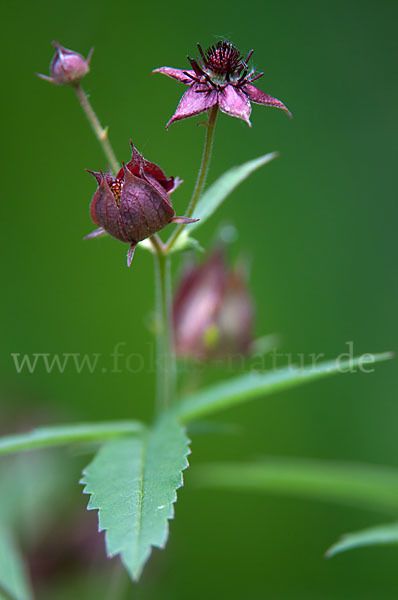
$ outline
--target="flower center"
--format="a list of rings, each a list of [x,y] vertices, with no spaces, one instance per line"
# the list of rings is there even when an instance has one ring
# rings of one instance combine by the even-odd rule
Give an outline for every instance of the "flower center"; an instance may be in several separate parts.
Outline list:
[[[110,188],[117,204],[119,204],[122,191],[123,187],[123,180],[121,179],[115,178],[110,185]]]
[[[207,49],[204,55],[204,59],[205,67],[213,73],[220,76],[229,76],[234,74],[237,69],[242,67],[243,59],[238,49],[232,43],[219,41],[216,45],[214,45]]]

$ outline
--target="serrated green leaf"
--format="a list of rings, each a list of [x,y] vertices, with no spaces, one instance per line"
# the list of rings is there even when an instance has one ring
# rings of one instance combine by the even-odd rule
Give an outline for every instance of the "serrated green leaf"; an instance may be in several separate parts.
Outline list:
[[[325,556],[329,558],[339,553],[356,548],[377,545],[398,544],[398,523],[394,523],[370,528],[360,531],[343,535],[335,544],[330,547]]]
[[[264,373],[258,372],[253,372],[219,383],[185,398],[176,409],[177,416],[184,422],[188,421],[230,406],[292,387],[298,386],[313,380],[336,373],[344,372],[348,369],[352,369],[370,363],[363,359],[371,355],[367,354],[356,358],[343,361],[338,359],[324,362],[317,365],[301,368],[297,366],[292,366],[274,371]],[[386,352],[381,354],[373,354],[373,363],[393,358],[393,353]]]
[[[281,457],[269,457],[263,461],[250,463],[214,463],[206,465],[198,465],[190,475],[192,484],[202,487],[241,491],[274,493],[321,500],[394,514],[398,514],[398,470],[390,467],[322,460]]]
[[[0,600],[32,600],[33,597],[26,569],[22,558],[13,537],[6,527],[0,524]]]
[[[116,422],[84,423],[38,428],[25,433],[12,435],[0,438],[0,454],[12,453],[46,447],[51,447],[65,445],[75,443],[98,441],[142,432],[144,425],[137,421],[114,421]]]
[[[82,482],[86,486],[83,493],[92,494],[87,509],[99,509],[99,531],[105,530],[107,553],[110,558],[120,553],[122,561],[133,580],[138,579],[153,547],[164,548],[168,535],[168,520],[174,517],[173,505],[177,498],[176,491],[183,484],[182,471],[188,466],[189,442],[182,427],[174,419],[164,419],[139,437],[130,437],[106,443],[99,451],[90,465],[85,470]]]

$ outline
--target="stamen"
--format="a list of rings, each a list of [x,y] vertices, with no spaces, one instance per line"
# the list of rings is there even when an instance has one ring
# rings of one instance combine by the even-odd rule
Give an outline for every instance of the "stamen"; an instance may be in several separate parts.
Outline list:
[[[247,75],[248,71],[249,70],[245,69],[240,77],[237,82],[237,86],[238,85],[244,81]]]
[[[188,72],[187,71],[183,71],[184,74],[189,78],[198,83],[200,83],[200,79],[199,79]]]
[[[202,59],[204,63],[205,65],[206,63],[206,58],[201,46],[198,42],[197,45]]]
[[[260,78],[264,75],[264,72],[260,72],[259,74],[254,77],[250,77],[246,80],[249,82],[252,82]]]
[[[213,88],[217,88],[218,86],[211,80],[210,76],[206,73],[203,73],[205,74],[203,75],[205,79]]]
[[[245,61],[246,66],[248,62],[253,54],[254,50],[252,48],[248,54],[246,59]]]
[[[188,56],[187,57],[196,75],[200,76],[199,77],[204,75],[205,74],[198,64],[196,60],[192,59]]]
[[[121,195],[123,188],[123,183],[124,183],[122,179],[116,179],[110,184],[110,188],[117,204],[120,202]]]

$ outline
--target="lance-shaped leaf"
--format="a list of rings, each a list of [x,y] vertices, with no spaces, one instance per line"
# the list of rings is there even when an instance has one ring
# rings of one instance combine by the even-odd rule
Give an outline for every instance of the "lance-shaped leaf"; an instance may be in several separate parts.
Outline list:
[[[231,490],[285,495],[320,500],[394,514],[398,514],[398,469],[391,467],[326,460],[284,457],[268,457],[264,460],[256,462],[228,463],[215,463],[198,465],[190,475],[190,482],[201,487],[222,489],[230,493]]]
[[[85,469],[82,481],[85,485],[84,493],[91,494],[88,509],[99,509],[99,531],[105,530],[106,547],[109,558],[119,554],[122,561],[133,580],[138,580],[153,547],[165,548],[169,528],[168,521],[175,514],[173,505],[177,498],[175,491],[183,485],[182,472],[188,465],[189,441],[182,427],[174,419],[164,419],[139,437],[124,438],[106,443],[99,451],[90,465]]]
[[[0,596],[1,600],[32,600],[33,596],[31,591],[30,584],[25,566],[14,539],[8,529],[0,523]]]
[[[370,528],[360,531],[344,535],[333,545],[329,549],[326,553],[326,557],[329,558],[339,553],[349,550],[361,547],[377,545],[398,544],[398,523],[394,523]]]
[[[137,421],[113,421],[115,422],[83,423],[78,423],[69,425],[51,426],[34,429],[25,433],[11,435],[0,438],[0,454],[10,453],[24,451],[46,447],[51,447],[77,443],[83,443],[101,441],[106,439],[118,437],[129,434],[140,433],[144,428],[143,424]]]
[[[278,156],[278,152],[272,152],[232,168],[219,177],[201,196],[195,208],[192,218],[200,220],[191,224],[188,232],[188,228],[183,232],[182,236],[187,236],[196,228],[204,224],[208,218],[212,216],[217,209],[234,190],[238,185],[248,178],[250,174],[271,161]]]
[[[268,395],[272,393],[293,387],[336,373],[355,372],[356,367],[368,369],[370,364],[393,358],[393,353],[386,352],[379,354],[365,354],[356,358],[345,360],[337,360],[326,361],[314,366],[303,367],[293,366],[268,372],[253,372],[221,382],[183,399],[176,410],[178,417],[185,422],[254,398]]]

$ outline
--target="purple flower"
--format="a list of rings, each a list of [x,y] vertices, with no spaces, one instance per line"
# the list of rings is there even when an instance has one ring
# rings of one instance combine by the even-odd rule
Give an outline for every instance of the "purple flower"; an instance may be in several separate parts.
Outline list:
[[[50,77],[42,74],[38,74],[39,77],[43,79],[51,82],[57,85],[77,84],[89,71],[90,62],[93,50],[91,49],[86,60],[81,54],[63,47],[56,41],[51,42],[56,49],[56,51],[50,65]]]
[[[137,243],[151,236],[170,223],[191,223],[198,220],[175,216],[169,196],[182,181],[177,178],[167,178],[163,171],[155,164],[144,159],[131,142],[132,157],[129,163],[123,166],[114,178],[112,175],[89,171],[97,180],[98,188],[92,200],[91,207],[91,215],[94,223],[101,226],[84,239],[89,239],[107,233],[121,241],[130,244],[127,259],[128,266],[130,266]]]
[[[283,110],[291,117],[291,113],[281,101],[266,94],[251,84],[264,74],[262,73],[255,74],[255,70],[249,69],[248,62],[253,53],[253,49],[244,60],[238,49],[228,41],[220,41],[204,52],[198,43],[201,59],[195,60],[188,57],[192,70],[184,70],[167,67],[161,67],[152,71],[162,73],[185,84],[190,87],[182,97],[176,111],[167,124],[166,128],[175,121],[200,114],[217,104],[224,113],[245,120],[250,127],[251,102],[279,108]]]
[[[246,286],[246,274],[242,268],[236,267],[231,270],[227,268],[223,251],[219,249],[212,253],[202,265],[195,264],[186,270],[180,282],[173,304],[173,320],[176,355],[200,359],[208,359],[231,356],[237,353],[245,355],[249,352],[252,343],[253,303]]]

